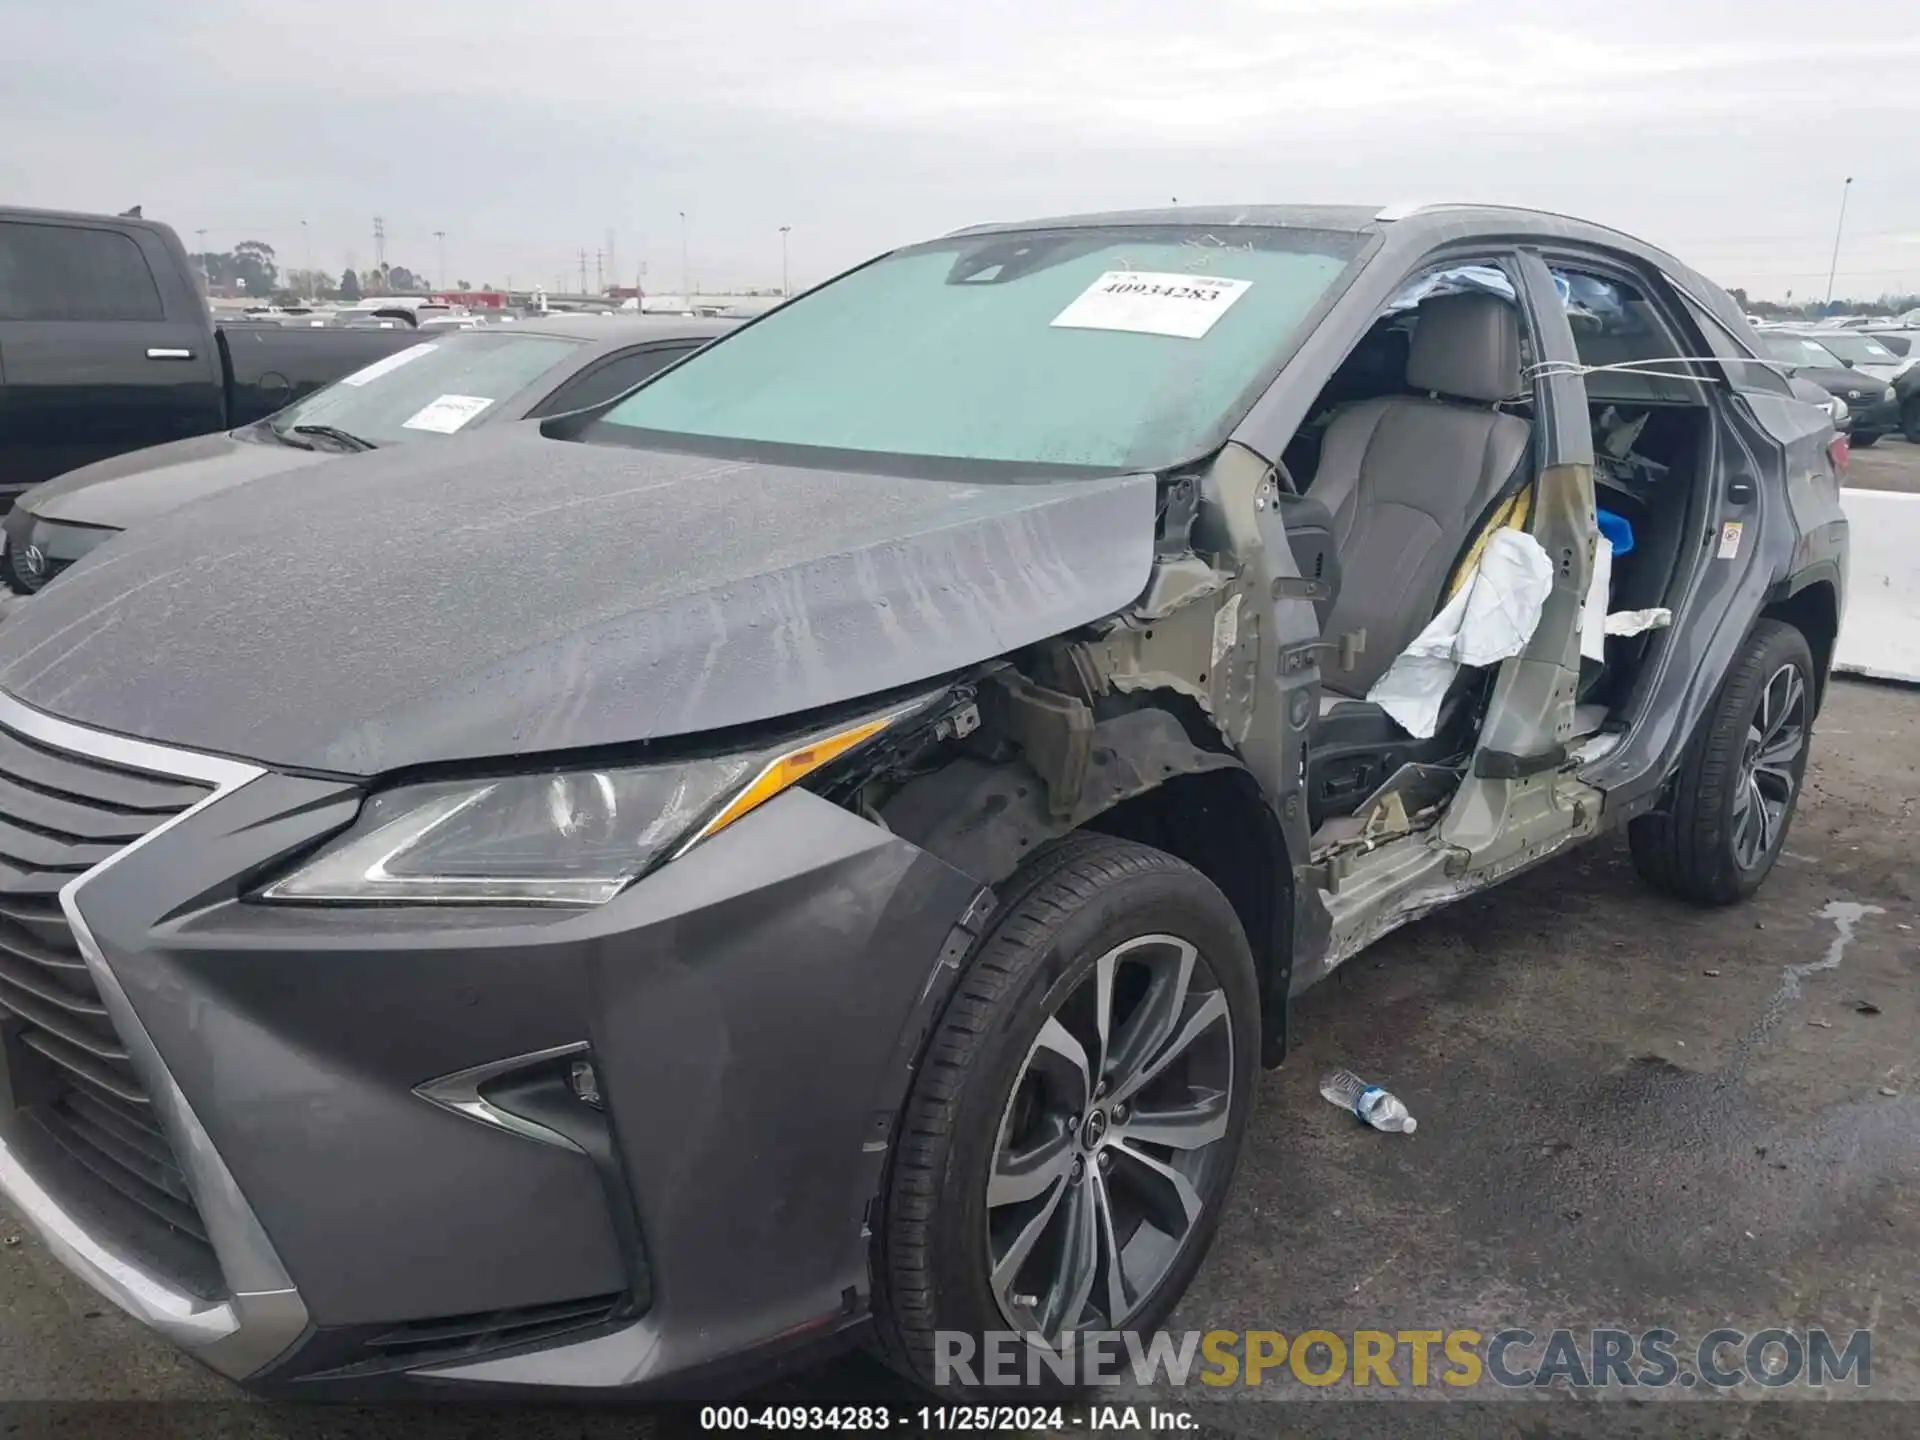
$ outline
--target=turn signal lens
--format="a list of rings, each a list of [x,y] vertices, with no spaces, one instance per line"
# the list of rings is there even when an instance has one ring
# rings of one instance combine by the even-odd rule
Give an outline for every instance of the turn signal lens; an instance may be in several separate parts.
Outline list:
[[[770,760],[743,789],[681,847],[683,851],[725,828],[815,771],[886,729],[904,711],[897,711],[809,741]]]

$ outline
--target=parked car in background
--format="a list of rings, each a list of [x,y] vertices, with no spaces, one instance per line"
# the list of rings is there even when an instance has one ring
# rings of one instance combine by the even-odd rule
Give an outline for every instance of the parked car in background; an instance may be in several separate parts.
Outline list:
[[[1905,321],[1895,321],[1888,325],[1877,326],[1868,333],[1872,339],[1907,362],[1892,381],[1899,402],[1901,431],[1910,443],[1920,444],[1920,354],[1915,351],[1915,343],[1920,340],[1920,327]]]
[[[1847,549],[1827,418],[1761,359],[1734,301],[1679,260],[1610,229],[1533,211],[1193,206],[987,226],[890,252],[742,327],[608,407],[265,478],[138,528],[0,625],[0,996],[6,1008],[0,1178],[8,1209],[110,1299],[238,1381],[286,1395],[678,1391],[862,1337],[915,1380],[934,1381],[937,1336],[1155,1330],[1188,1288],[1226,1205],[1261,1067],[1285,1056],[1290,998],[1395,928],[1614,829],[1651,885],[1705,906],[1751,896],[1787,843],[1842,609]],[[1455,596],[1518,634],[1410,709],[1384,680]],[[1672,623],[1609,635],[1582,621],[1589,600],[1610,615],[1667,608]]]
[[[1842,338],[1833,334],[1771,328],[1757,333],[1768,355],[1780,363],[1788,374],[1818,384],[1846,406],[1846,414],[1836,417],[1854,448],[1869,448],[1885,435],[1900,429],[1900,404],[1893,384],[1848,365],[1826,341],[1840,342]]]
[[[33,485],[82,465],[143,447],[244,426],[412,340],[411,334],[283,327],[274,323],[214,324],[185,251],[170,227],[143,219],[0,208],[0,511]]]
[[[345,454],[453,434],[472,427],[563,413],[607,402],[731,327],[724,322],[651,318],[555,317],[477,331],[409,332],[414,343],[252,425],[142,450],[85,466],[29,491],[0,525],[0,579],[17,594],[35,593],[87,553],[133,524],[264,475],[306,466]]]
[[[1863,330],[1831,330],[1812,328],[1787,331],[1816,341],[1838,358],[1844,365],[1862,375],[1873,377],[1890,383],[1914,363],[1882,342],[1879,336]]]

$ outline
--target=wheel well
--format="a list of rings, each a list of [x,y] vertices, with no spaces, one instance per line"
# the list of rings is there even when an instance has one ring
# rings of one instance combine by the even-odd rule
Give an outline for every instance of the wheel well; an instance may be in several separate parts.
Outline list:
[[[1816,680],[1816,705],[1824,698],[1838,626],[1838,609],[1835,588],[1827,581],[1816,581],[1790,596],[1769,606],[1763,613],[1763,618],[1779,619],[1795,626],[1806,638],[1813,657]]]
[[[1173,776],[1153,789],[1123,801],[1089,819],[1081,828],[1145,844],[1180,858],[1208,877],[1231,903],[1242,924],[1254,956],[1267,1027],[1284,1026],[1287,994],[1291,979],[1291,949],[1286,940],[1290,928],[1291,872],[1279,825],[1250,773],[1236,768]],[[1270,1035],[1267,1050],[1273,1054],[1275,1037]]]

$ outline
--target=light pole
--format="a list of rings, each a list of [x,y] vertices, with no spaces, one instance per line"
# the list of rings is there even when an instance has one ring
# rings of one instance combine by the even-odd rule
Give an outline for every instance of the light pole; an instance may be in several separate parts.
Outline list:
[[[209,299],[211,286],[210,275],[204,238],[208,230],[203,228],[195,231],[199,248],[203,285],[203,292]]]
[[[687,308],[691,308],[691,289],[688,238],[688,214],[683,210],[678,212],[681,225],[682,255],[682,282],[683,298],[687,304]]]
[[[306,272],[306,297],[310,304],[316,297],[316,284],[312,261],[309,223],[304,219],[300,222],[303,239],[303,248]]]
[[[1831,305],[1838,260],[1848,198],[1853,177],[1849,176],[1845,178],[1833,251],[1826,297],[1826,304]]]
[[[438,243],[439,277],[439,286],[443,294],[447,289],[447,277],[445,243],[446,231],[437,229],[434,233]]]
[[[789,265],[788,260],[788,238],[791,229],[791,225],[783,225],[778,228],[781,236],[782,260],[782,280],[781,295],[782,299],[790,297]]]

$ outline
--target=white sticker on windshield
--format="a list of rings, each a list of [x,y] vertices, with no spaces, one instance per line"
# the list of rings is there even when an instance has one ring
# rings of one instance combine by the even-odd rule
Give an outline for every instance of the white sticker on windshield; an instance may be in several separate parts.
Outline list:
[[[420,343],[390,355],[342,378],[340,384],[357,388],[426,355],[439,347],[431,343]]]
[[[404,422],[402,427],[444,433],[455,433],[493,403],[491,398],[449,394],[440,396]]]
[[[1233,303],[1250,288],[1252,281],[1155,272],[1106,271],[1050,323],[1054,327],[1110,330],[1201,339]]]

